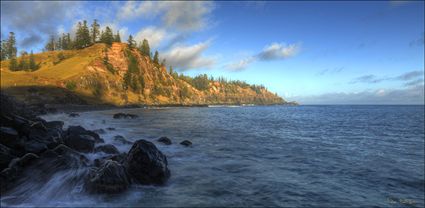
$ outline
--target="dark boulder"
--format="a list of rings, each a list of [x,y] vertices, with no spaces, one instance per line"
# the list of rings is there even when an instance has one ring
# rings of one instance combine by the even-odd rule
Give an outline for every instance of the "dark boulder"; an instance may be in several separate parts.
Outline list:
[[[126,168],[131,177],[137,182],[141,184],[161,184],[165,183],[170,176],[170,172],[168,168],[168,164],[166,156],[161,153],[156,147],[153,143],[145,140],[139,140],[134,143],[132,147],[128,153],[125,163]]]
[[[192,142],[188,140],[185,140],[180,143],[180,144],[187,147],[192,146]]]
[[[78,117],[81,116],[77,113],[69,113],[68,116],[71,117]]]
[[[95,152],[103,152],[109,154],[119,154],[119,151],[118,150],[114,145],[110,144],[104,144],[106,145],[101,145],[95,148]]]
[[[171,140],[167,137],[161,137],[156,141],[163,143],[167,145],[171,145],[172,144]]]
[[[117,113],[113,115],[114,120],[115,119],[119,119],[126,118],[126,114],[122,113]]]
[[[31,140],[26,142],[25,143],[24,148],[26,152],[38,154],[43,152],[47,150],[48,149],[47,145],[43,143],[36,140]]]
[[[133,119],[138,118],[138,116],[133,114],[119,113],[117,113],[113,115],[113,118],[116,119],[127,119],[125,118]]]
[[[50,122],[45,122],[45,126],[48,128],[52,128],[62,130],[63,126],[64,126],[64,122],[62,121],[48,121]]]
[[[64,143],[69,147],[75,150],[82,152],[93,152],[95,144],[95,140],[92,136],[88,135],[80,135],[72,134],[74,135],[69,135],[69,136],[65,138]]]
[[[114,135],[114,141],[121,144],[130,145],[134,143],[130,141],[124,138],[124,137],[120,135],[116,135],[115,137]]]
[[[107,160],[101,164],[99,168],[91,168],[90,172],[85,180],[85,184],[84,185],[86,190],[90,193],[106,193],[108,194],[119,193],[127,189],[130,185],[130,181],[126,172],[124,166],[117,162],[112,160]]]
[[[87,130],[80,126],[70,126],[66,132],[67,137],[68,136],[77,135],[88,135],[94,138],[95,142],[98,143],[104,143],[104,140],[96,133],[92,131]]]

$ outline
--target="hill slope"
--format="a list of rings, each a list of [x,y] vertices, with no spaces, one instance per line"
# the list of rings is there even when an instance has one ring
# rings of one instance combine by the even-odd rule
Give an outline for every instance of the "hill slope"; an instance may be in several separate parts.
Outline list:
[[[282,104],[286,103],[283,99],[268,91],[264,87],[249,85],[243,82],[231,82],[210,80],[206,77],[193,78],[168,72],[165,67],[155,63],[148,57],[143,55],[136,49],[130,49],[125,43],[113,43],[113,45],[97,44],[81,50],[60,51],[46,52],[34,55],[37,63],[39,63],[40,69],[33,72],[19,71],[13,72],[8,70],[9,61],[1,61],[1,85],[2,91],[6,91],[22,100],[29,102],[35,99],[39,103],[41,98],[44,103],[71,103],[110,104],[119,106],[132,104],[163,105],[174,104],[183,105],[206,104]]]

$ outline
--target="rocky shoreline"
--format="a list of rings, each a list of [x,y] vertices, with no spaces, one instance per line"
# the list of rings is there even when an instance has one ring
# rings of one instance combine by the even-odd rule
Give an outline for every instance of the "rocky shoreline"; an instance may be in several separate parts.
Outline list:
[[[152,142],[140,139],[134,142],[128,141],[123,137],[116,136],[115,140],[122,143],[133,145],[128,152],[120,152],[113,144],[105,144],[103,139],[95,131],[91,131],[79,126],[70,126],[66,129],[62,128],[65,124],[61,121],[47,121],[37,116],[38,112],[34,112],[27,106],[0,92],[1,99],[0,154],[0,178],[2,195],[16,187],[18,181],[31,174],[32,169],[43,172],[43,177],[31,179],[41,181],[46,180],[58,171],[83,168],[86,170],[82,176],[84,180],[83,190],[89,193],[119,193],[125,191],[131,184],[154,185],[163,185],[171,175],[168,166],[167,158]],[[84,154],[102,152],[103,157],[91,160]],[[115,119],[132,119],[136,115],[126,114],[118,114]],[[192,143],[188,141],[181,145],[188,146]],[[76,112],[73,116],[79,116]]]

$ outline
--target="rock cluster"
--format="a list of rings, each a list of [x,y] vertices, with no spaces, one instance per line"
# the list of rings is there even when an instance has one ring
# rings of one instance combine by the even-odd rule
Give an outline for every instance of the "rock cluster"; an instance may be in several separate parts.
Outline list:
[[[119,113],[117,113],[113,115],[113,118],[116,119],[133,119],[138,118],[138,116],[133,114]]]
[[[120,153],[116,147],[111,144],[104,144],[104,140],[94,131],[87,130],[80,126],[71,126],[64,130],[62,121],[52,121],[48,122],[38,117],[30,110],[7,95],[0,93],[1,104],[0,147],[0,174],[1,192],[3,193],[13,188],[17,180],[25,175],[24,171],[31,171],[32,166],[40,170],[46,170],[46,177],[60,170],[84,167],[88,169],[84,182],[84,188],[90,193],[118,193],[128,188],[131,183],[150,184],[164,184],[170,176],[166,155],[159,151],[153,143],[145,140],[138,140],[134,144],[121,136],[115,137],[116,141],[126,144],[133,145],[128,153]],[[90,161],[85,155],[85,153],[102,152],[103,158]],[[134,118],[126,115],[125,117]]]

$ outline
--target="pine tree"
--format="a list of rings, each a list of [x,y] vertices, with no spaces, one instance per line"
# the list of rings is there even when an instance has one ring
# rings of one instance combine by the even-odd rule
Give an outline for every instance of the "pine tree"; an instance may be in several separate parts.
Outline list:
[[[18,68],[18,63],[16,57],[12,57],[10,60],[9,69],[11,71],[16,71]]]
[[[17,52],[16,44],[16,40],[14,32],[10,32],[9,35],[8,39],[6,43],[6,49],[5,47],[7,58],[9,59],[16,58]]]
[[[56,44],[56,48],[54,49],[58,50],[62,50],[63,48],[62,49],[63,46],[62,45],[63,41],[62,43],[62,39],[63,38],[59,37],[57,43]]]
[[[107,26],[105,29],[105,31],[102,31],[101,38],[101,42],[106,44],[111,45],[114,40],[113,32],[112,32],[111,28]]]
[[[6,49],[5,45],[6,47],[5,41],[0,41],[0,60],[5,60],[7,58],[5,49]]]
[[[155,64],[159,64],[159,55],[158,51],[155,51],[154,58],[153,56],[153,61]]]
[[[34,71],[38,69],[38,67],[35,61],[34,55],[32,50],[29,57],[29,69],[32,71]]]
[[[67,50],[73,49],[74,48],[74,44],[71,39],[70,33],[67,33],[66,39],[67,41]]]
[[[129,37],[127,41],[128,42],[128,46],[131,48],[135,47],[136,43],[135,40],[134,40],[132,35],[129,35]]]
[[[171,65],[169,68],[169,74],[171,74],[172,75],[174,71],[173,72],[173,67]]]
[[[117,42],[121,43],[121,40],[120,35],[118,30],[117,33],[114,38],[114,42]]]
[[[55,49],[55,39],[53,35],[51,35],[48,42],[45,47],[45,50],[48,51],[54,51]]]
[[[146,56],[151,57],[150,47],[148,41],[149,40],[144,39],[141,45],[139,50],[141,51],[142,55]]]
[[[161,64],[161,66],[165,66],[166,64],[166,59],[162,59]]]
[[[18,67],[19,70],[27,70],[29,67],[29,65],[27,61],[27,54],[24,50],[23,52],[22,50],[20,60]]]
[[[89,29],[87,25],[87,21],[85,19],[83,22],[82,30],[83,48],[91,45],[91,42],[90,33]]]
[[[75,41],[75,48],[78,49],[82,49],[83,47],[83,30],[81,22],[78,22],[76,34]]]
[[[100,30],[100,26],[97,21],[95,18],[91,26],[91,43],[95,44],[99,36]]]

